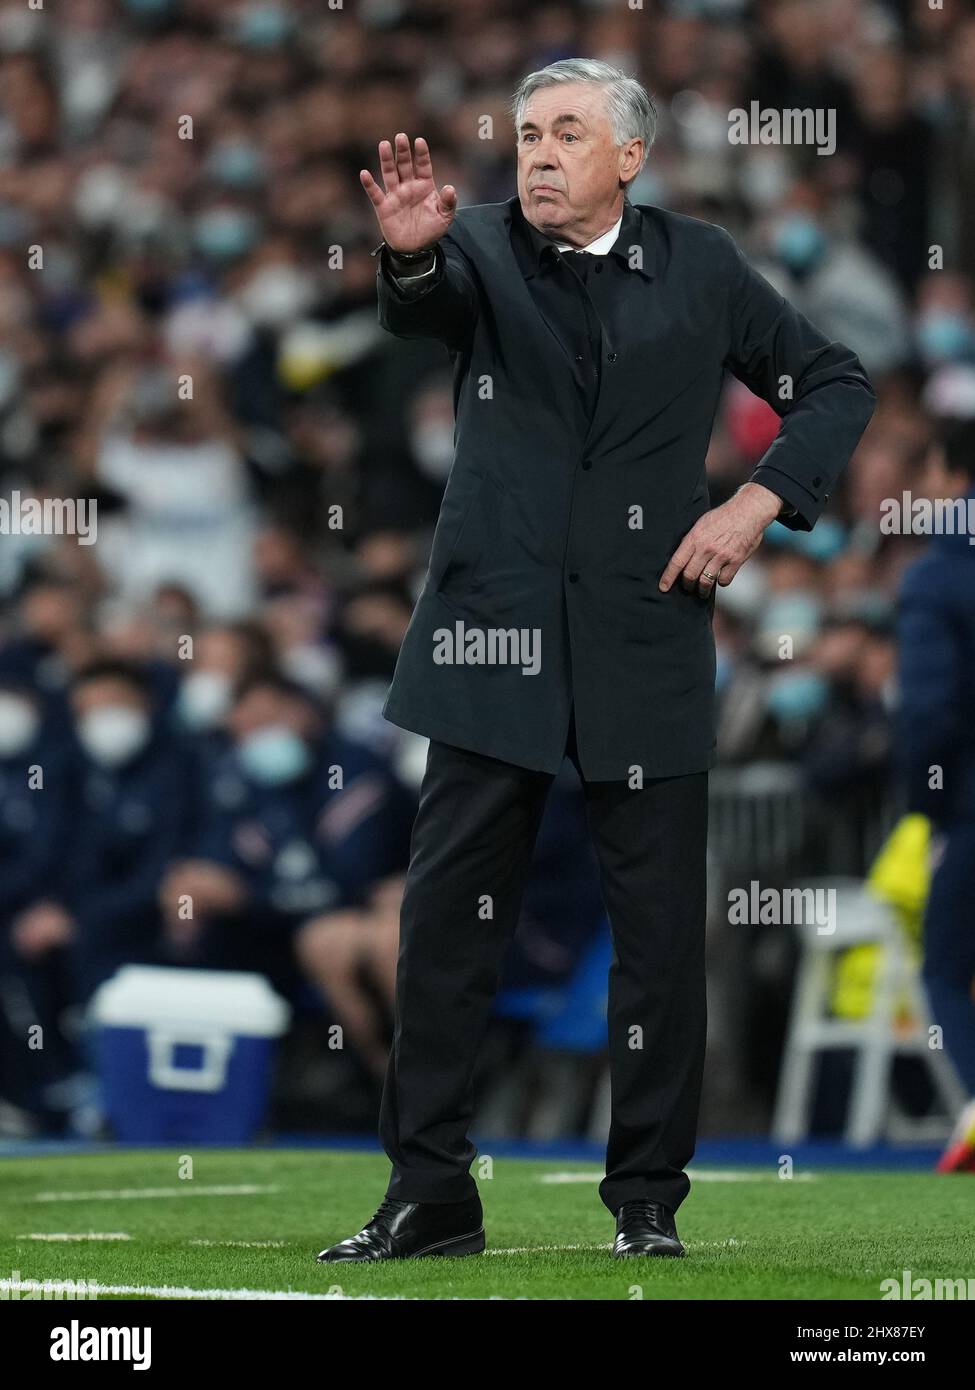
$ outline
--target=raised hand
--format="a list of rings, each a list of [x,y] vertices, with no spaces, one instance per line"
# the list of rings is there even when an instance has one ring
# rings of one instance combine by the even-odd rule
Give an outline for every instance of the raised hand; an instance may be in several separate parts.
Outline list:
[[[432,247],[449,228],[456,212],[457,192],[451,184],[438,191],[433,176],[432,162],[427,142],[421,137],[417,137],[412,155],[408,135],[400,133],[395,136],[395,152],[389,141],[381,141],[378,147],[384,192],[366,169],[360,170],[360,181],[374,207],[384,240],[391,251],[414,252]]]

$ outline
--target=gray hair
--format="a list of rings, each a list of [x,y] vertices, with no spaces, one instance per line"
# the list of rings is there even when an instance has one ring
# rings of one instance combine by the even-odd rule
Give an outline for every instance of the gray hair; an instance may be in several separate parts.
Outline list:
[[[656,132],[656,108],[650,95],[640,83],[621,70],[601,61],[590,59],[573,58],[560,60],[528,75],[520,82],[509,109],[518,134],[520,130],[528,100],[537,90],[560,83],[585,82],[600,84],[605,88],[606,108],[615,143],[619,146],[636,137],[644,142],[641,170],[646,161]]]

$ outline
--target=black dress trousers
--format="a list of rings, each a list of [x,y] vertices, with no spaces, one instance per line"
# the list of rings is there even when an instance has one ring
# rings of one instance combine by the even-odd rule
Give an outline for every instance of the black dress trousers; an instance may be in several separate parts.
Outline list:
[[[402,912],[394,1039],[382,1100],[380,1137],[394,1167],[387,1195],[405,1200],[442,1203],[466,1200],[477,1190],[469,1169],[477,1151],[467,1135],[473,1112],[473,1073],[499,982],[503,956],[518,920],[522,893],[552,776],[431,740],[415,826]],[[597,854],[614,943],[608,1009],[612,1113],[601,1199],[614,1214],[624,1201],[648,1197],[676,1209],[690,1190],[684,1168],[693,1155],[703,1073],[706,1033],[705,958],[707,771],[643,783],[583,781],[589,825]],[[566,751],[578,768],[573,720]]]

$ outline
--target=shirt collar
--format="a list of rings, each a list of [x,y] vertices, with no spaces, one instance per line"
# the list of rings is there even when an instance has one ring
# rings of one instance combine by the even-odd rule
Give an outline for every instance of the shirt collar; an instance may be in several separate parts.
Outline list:
[[[621,214],[612,228],[582,248],[577,248],[563,242],[557,241],[556,246],[559,251],[581,250],[596,255],[606,255],[614,245],[618,237],[622,225],[623,215]]]
[[[593,253],[614,255],[627,268],[636,270],[648,279],[653,279],[655,256],[654,229],[651,220],[643,211],[626,200],[621,217],[616,227],[612,228],[584,249]],[[563,245],[546,236],[525,218],[520,205],[520,200],[516,195],[508,204],[508,217],[518,233],[516,240],[522,270],[526,279],[534,275],[539,269],[557,259]],[[639,249],[639,256],[634,260],[632,253]]]

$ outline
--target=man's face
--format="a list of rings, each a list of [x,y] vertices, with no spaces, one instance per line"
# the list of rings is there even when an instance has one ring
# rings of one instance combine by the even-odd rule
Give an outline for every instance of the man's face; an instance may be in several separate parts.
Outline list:
[[[615,145],[602,87],[589,83],[559,83],[536,91],[527,103],[518,137],[518,188],[521,207],[528,221],[549,236],[560,232],[583,244],[601,233],[620,214],[621,180],[629,182],[639,170],[643,142],[634,139],[621,147]]]
[[[272,686],[253,686],[238,700],[228,718],[228,725],[234,737],[240,740],[269,727],[287,728],[304,740],[309,741],[314,737],[315,721],[313,711],[301,700]]]
[[[124,708],[144,714],[148,714],[148,701],[138,688],[126,681],[112,676],[105,676],[83,682],[72,693],[71,701],[76,717],[80,718],[96,710]]]

